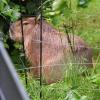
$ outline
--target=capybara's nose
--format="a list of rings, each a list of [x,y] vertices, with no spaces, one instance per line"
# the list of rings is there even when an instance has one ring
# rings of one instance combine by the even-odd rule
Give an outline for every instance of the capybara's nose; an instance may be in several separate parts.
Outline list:
[[[14,26],[12,25],[11,24],[9,31],[11,33],[13,33]]]
[[[13,30],[14,28],[13,22],[10,26],[10,29]]]

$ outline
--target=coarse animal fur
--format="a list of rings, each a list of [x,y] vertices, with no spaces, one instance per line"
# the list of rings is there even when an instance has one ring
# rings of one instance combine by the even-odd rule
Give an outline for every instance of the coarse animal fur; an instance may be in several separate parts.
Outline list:
[[[62,79],[66,69],[67,69],[66,66],[63,65],[66,63],[70,63],[68,62],[72,59],[74,59],[74,63],[81,63],[81,67],[82,66],[92,67],[92,49],[85,43],[83,39],[76,35],[74,35],[74,39],[73,41],[73,36],[71,33],[69,36],[71,43],[74,43],[73,48],[73,54],[71,51],[71,46],[69,45],[67,35],[61,32],[60,32],[47,22],[44,20],[42,20],[42,57],[42,66],[43,66],[42,70],[43,74],[43,80],[44,78],[45,82],[51,84],[49,83],[57,82],[57,81]],[[39,19],[38,22],[35,17],[29,17],[27,18],[23,18],[22,24],[23,26],[24,39],[25,53],[27,57],[31,63],[34,68],[33,67],[32,72],[36,78],[40,76],[40,55],[40,32],[40,23]],[[18,42],[22,41],[22,37],[21,20],[18,20],[10,26],[10,36],[14,41],[18,41]],[[84,63],[88,63],[89,64],[84,64]]]

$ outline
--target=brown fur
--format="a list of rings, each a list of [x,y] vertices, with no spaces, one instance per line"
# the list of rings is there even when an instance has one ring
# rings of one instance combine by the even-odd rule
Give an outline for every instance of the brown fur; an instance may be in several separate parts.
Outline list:
[[[66,66],[59,64],[64,64],[69,62],[69,58],[70,59],[76,58],[75,63],[81,63],[85,62],[86,63],[91,63],[89,64],[82,64],[82,66],[92,67],[92,51],[80,37],[75,35],[74,38],[74,58],[73,56],[69,45],[68,42],[66,34],[62,33],[55,29],[48,23],[45,21],[41,22],[43,23],[42,29],[43,35],[43,40],[42,44],[43,48],[42,56],[43,62],[43,77],[47,84],[48,83],[56,82],[59,80],[63,78],[63,74],[65,73],[66,67]],[[34,76],[39,77],[39,69],[40,61],[39,63],[40,55],[40,21],[36,21],[35,18],[36,17],[30,17],[28,18],[24,18],[23,20],[23,24],[24,40],[25,52],[27,57],[34,67],[32,70]],[[21,25],[21,21],[19,20],[12,24],[10,28],[10,35],[11,39],[15,40],[16,41],[20,41],[22,40]],[[74,36],[70,35],[70,39],[73,44],[73,37]],[[82,60],[85,59],[85,61]]]

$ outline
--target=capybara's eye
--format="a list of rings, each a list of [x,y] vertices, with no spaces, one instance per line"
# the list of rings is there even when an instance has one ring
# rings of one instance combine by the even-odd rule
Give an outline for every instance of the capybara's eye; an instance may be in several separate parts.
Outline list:
[[[24,23],[24,25],[28,25],[28,23]]]
[[[30,23],[27,21],[23,21],[23,25],[28,25]]]

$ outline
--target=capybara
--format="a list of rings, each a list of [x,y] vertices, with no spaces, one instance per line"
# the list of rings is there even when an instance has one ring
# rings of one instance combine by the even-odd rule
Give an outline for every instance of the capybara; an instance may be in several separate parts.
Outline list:
[[[66,72],[67,66],[64,66],[64,64],[66,64],[70,62],[73,58],[75,58],[74,63],[79,63],[82,65],[80,66],[92,67],[92,51],[90,47],[85,43],[83,39],[78,36],[74,35],[74,40],[72,34],[69,35],[69,39],[72,44],[74,43],[73,48],[73,55],[71,51],[71,47],[69,44],[67,35],[61,32],[60,32],[47,22],[44,20],[42,20],[42,70],[44,82],[45,82],[48,84],[55,82],[62,79],[65,72]],[[22,23],[23,27],[24,39],[25,53],[28,59],[31,63],[34,68],[33,67],[32,72],[35,77],[39,77],[40,69],[40,31],[40,20],[36,20],[36,17],[29,17],[21,19],[23,20]],[[20,42],[22,39],[22,33],[21,24],[21,20],[18,20],[10,26],[10,37],[15,41],[16,41]],[[85,63],[87,64],[84,64]]]

